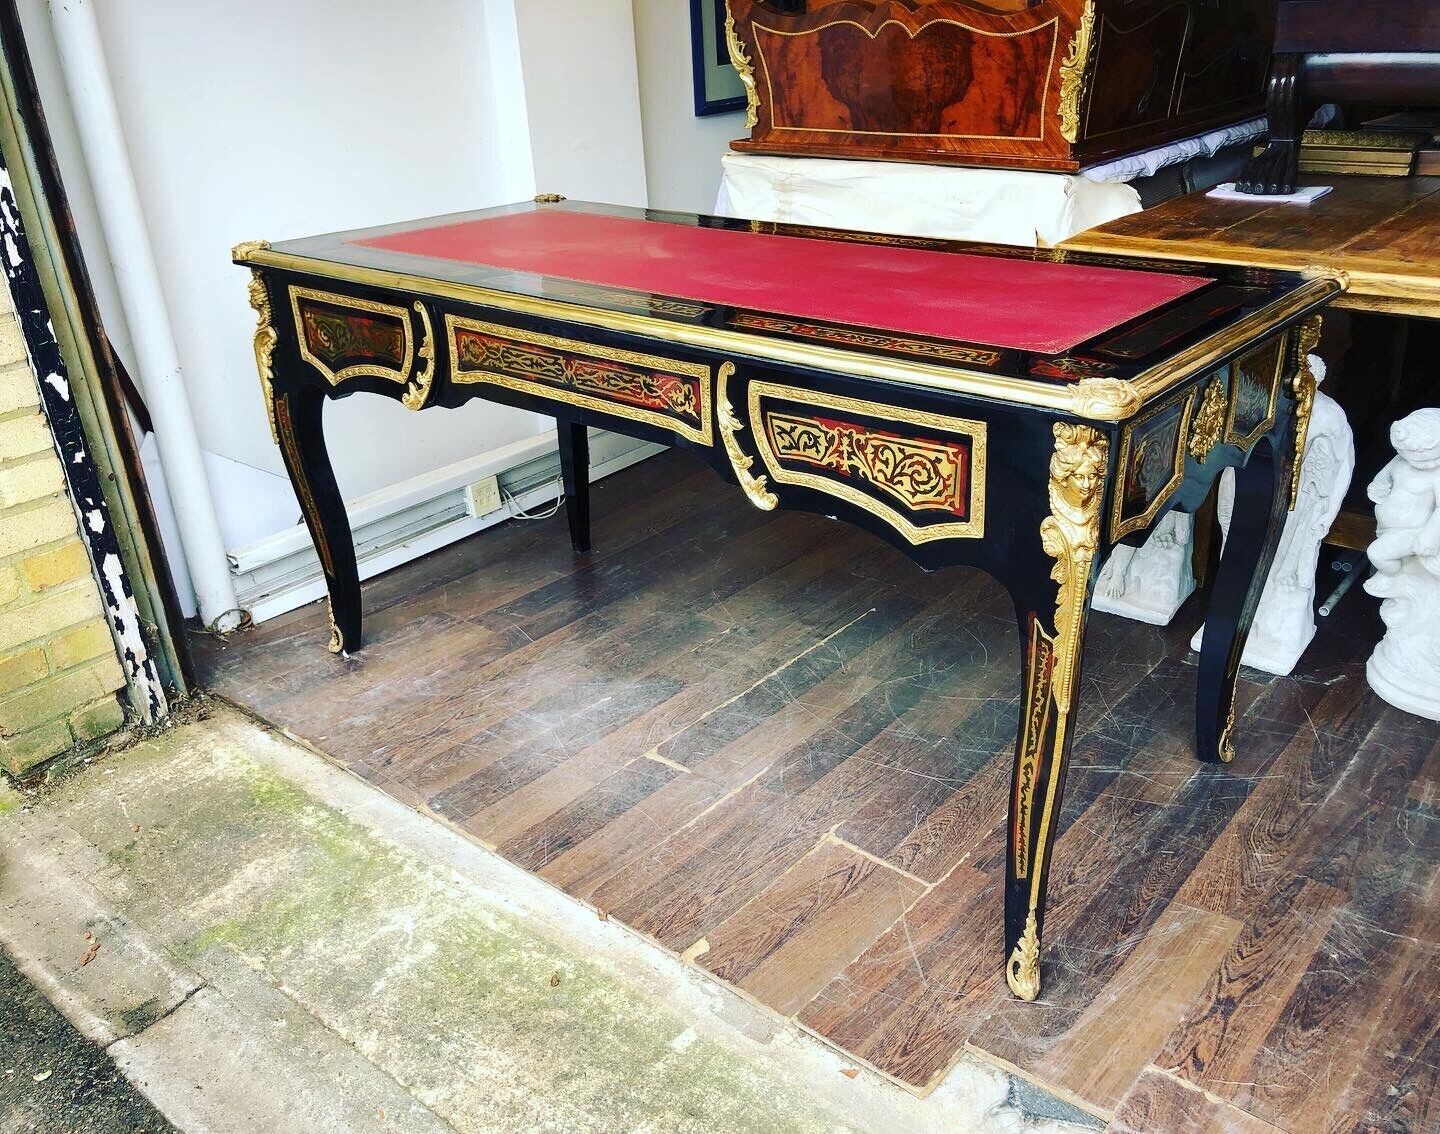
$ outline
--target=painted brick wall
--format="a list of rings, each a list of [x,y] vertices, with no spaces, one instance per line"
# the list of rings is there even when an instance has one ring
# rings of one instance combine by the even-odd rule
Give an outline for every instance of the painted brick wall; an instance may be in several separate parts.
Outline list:
[[[88,558],[47,423],[39,408],[39,395],[7,289],[0,287],[0,766],[16,775],[78,744],[87,744],[119,728],[125,716],[115,692],[125,683]]]

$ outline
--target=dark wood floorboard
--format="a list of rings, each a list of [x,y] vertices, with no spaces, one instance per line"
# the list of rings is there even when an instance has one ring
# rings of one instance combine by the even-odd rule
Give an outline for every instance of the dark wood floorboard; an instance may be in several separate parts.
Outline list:
[[[1019,1072],[1124,1130],[1436,1132],[1440,1120],[1440,727],[1389,707],[1369,693],[1362,667],[1380,629],[1374,601],[1355,588],[1288,679],[1242,673],[1237,762],[1205,767],[1190,755],[1196,660],[1187,641],[1204,612],[1197,595],[1166,629],[1096,615],[1087,645],[1079,722],[1053,863],[1042,1000],[1026,1005],[1008,997],[1001,965],[1002,829],[1018,706],[1016,637],[1010,600],[990,578],[964,569],[925,575],[876,539],[816,517],[760,514],[694,459],[671,453],[608,479],[594,489],[594,554],[573,557],[562,517],[503,525],[365,584],[367,648],[351,659],[327,654],[324,610],[316,603],[226,642],[196,638],[197,662],[209,687],[306,740],[406,802],[438,813],[504,856],[643,932],[848,1052],[918,1089],[936,1084],[966,1048]]]
[[[703,967],[787,1015],[801,1010],[851,958],[897,921],[925,890],[924,884],[835,841],[823,841],[782,876],[710,933],[698,960]]]

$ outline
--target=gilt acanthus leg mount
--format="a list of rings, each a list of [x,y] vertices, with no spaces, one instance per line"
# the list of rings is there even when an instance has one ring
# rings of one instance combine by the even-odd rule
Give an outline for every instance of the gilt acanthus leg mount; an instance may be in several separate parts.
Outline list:
[[[1055,561],[1049,578],[1056,584],[1053,634],[1044,630],[1041,611],[1032,612],[1024,650],[1025,699],[1017,744],[1012,797],[1006,911],[1008,957],[1005,974],[1010,988],[1021,999],[1034,1000],[1040,992],[1040,935],[1043,927],[1048,859],[1054,840],[1068,749],[1071,742],[1085,626],[1100,540],[1100,520],[1109,456],[1109,441],[1099,430],[1085,425],[1058,423],[1054,426],[1055,450],[1050,463],[1049,497],[1051,513],[1039,527],[1043,553]]]

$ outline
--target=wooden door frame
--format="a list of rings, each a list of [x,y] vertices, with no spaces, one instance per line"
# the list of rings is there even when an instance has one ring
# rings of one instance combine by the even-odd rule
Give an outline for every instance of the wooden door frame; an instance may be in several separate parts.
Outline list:
[[[60,383],[40,381],[42,403],[60,451],[72,500],[94,518],[80,527],[122,656],[132,710],[144,721],[166,716],[169,694],[187,694],[195,683],[179,605],[126,407],[125,383],[103,326],[46,124],[15,0],[0,0],[0,172],[4,177],[4,228],[16,241],[19,258],[2,257],[33,367],[60,374]]]

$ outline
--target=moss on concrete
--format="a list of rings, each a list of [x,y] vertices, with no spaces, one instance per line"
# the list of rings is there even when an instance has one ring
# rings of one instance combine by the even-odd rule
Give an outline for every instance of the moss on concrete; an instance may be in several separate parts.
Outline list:
[[[171,736],[137,745],[98,774],[93,771],[56,788],[69,824],[85,833],[128,877],[152,926],[164,926],[174,948],[195,960],[218,946],[236,953],[461,1130],[529,1129],[575,1131],[839,1131],[849,1127],[765,1066],[693,1031],[683,1016],[484,900],[465,880],[406,851],[316,801],[292,783],[221,746],[197,751]]]

